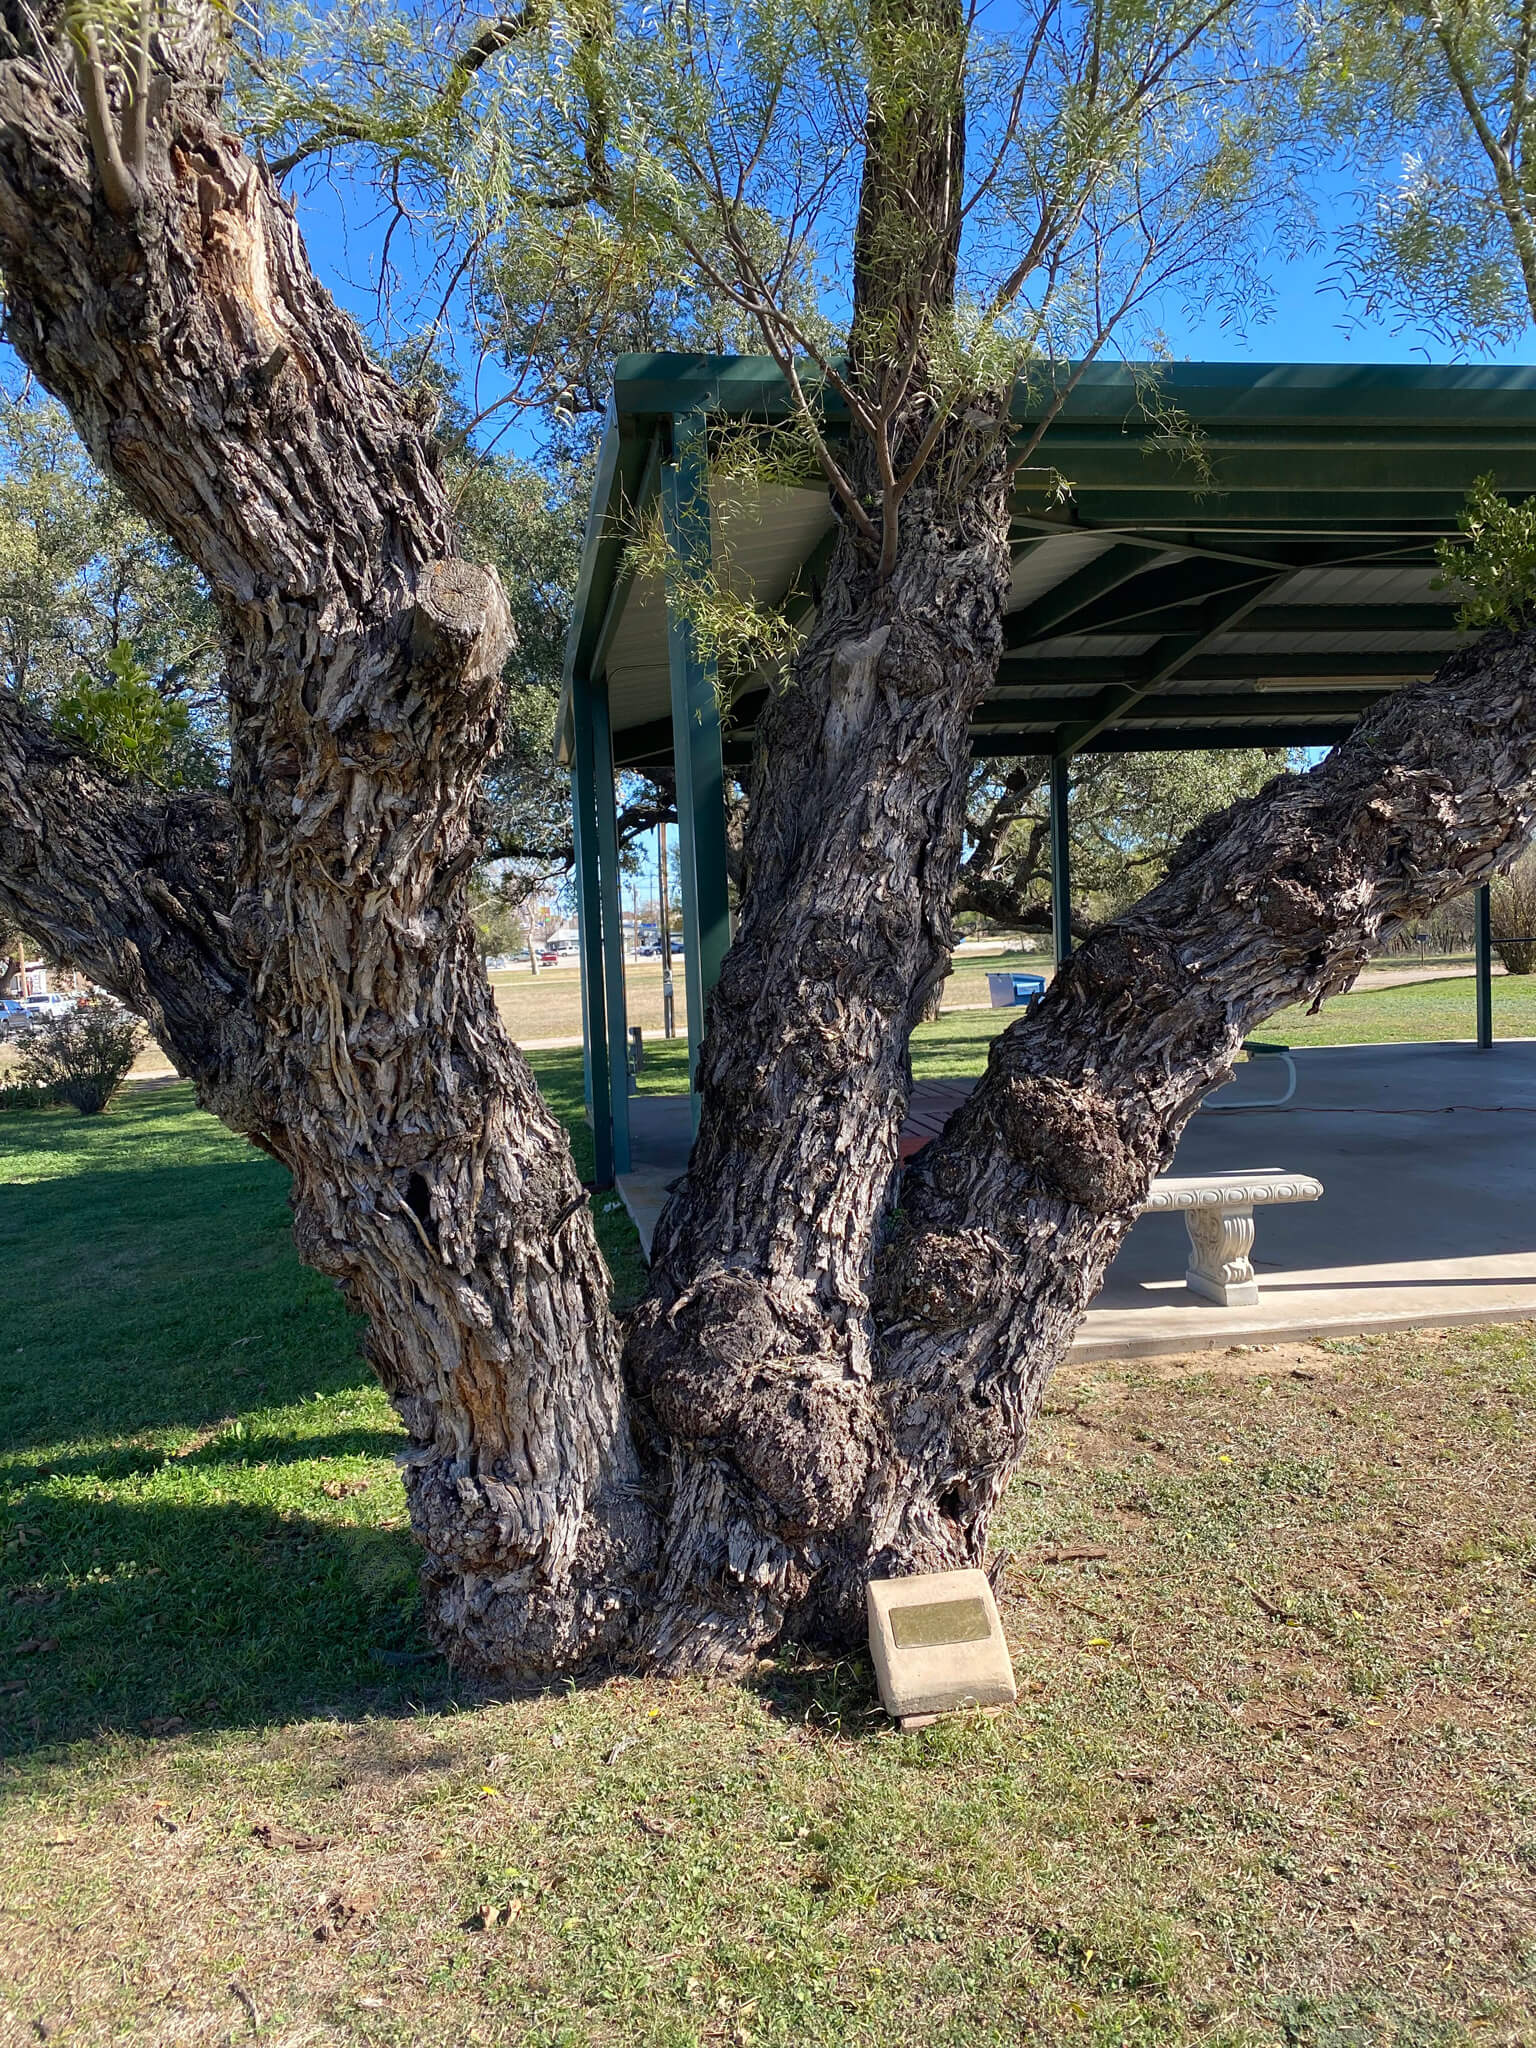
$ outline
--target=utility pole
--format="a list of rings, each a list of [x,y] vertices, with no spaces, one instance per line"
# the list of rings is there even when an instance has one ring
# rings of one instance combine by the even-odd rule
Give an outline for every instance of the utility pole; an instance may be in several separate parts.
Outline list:
[[[676,1037],[668,885],[667,845],[667,828],[664,821],[659,827],[658,848],[659,880],[659,913],[662,933],[663,991],[663,1036],[669,1040]]]

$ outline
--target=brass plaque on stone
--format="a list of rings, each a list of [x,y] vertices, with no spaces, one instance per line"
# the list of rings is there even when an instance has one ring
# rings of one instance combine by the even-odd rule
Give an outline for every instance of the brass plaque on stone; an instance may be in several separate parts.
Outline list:
[[[985,1640],[992,1631],[988,1616],[980,1598],[964,1598],[930,1603],[893,1605],[890,1611],[891,1635],[897,1648],[934,1647]]]
[[[940,1714],[1007,1707],[1017,1697],[1012,1665],[993,1591],[984,1572],[972,1568],[948,1572],[922,1573],[889,1580],[872,1579],[866,1584],[870,1648],[882,1702],[903,1727],[923,1726]]]

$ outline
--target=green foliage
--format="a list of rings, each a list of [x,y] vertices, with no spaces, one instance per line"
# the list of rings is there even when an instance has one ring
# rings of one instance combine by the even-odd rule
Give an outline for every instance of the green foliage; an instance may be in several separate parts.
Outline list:
[[[62,1105],[62,1099],[55,1084],[45,1085],[17,1084],[13,1085],[0,1085],[0,1114],[15,1113],[30,1113]]]
[[[1105,916],[1127,905],[1160,879],[1181,839],[1207,816],[1257,791],[1287,764],[1284,752],[1264,749],[1084,754],[1074,760],[1069,814],[1074,897],[1094,916]],[[962,885],[974,883],[973,899],[984,916],[1001,914],[988,908],[1000,887],[1009,892],[1019,912],[1045,908],[1049,900],[1049,780],[1046,760],[1021,763],[979,760],[973,764],[967,832],[971,847],[961,871]]]
[[[1075,761],[1071,806],[1074,885],[1096,896],[1108,910],[1124,907],[1160,879],[1181,840],[1209,815],[1257,792],[1287,765],[1283,750],[1248,749],[1087,755]]]
[[[1357,185],[1358,205],[1339,238],[1337,278],[1367,317],[1391,319],[1458,351],[1509,344],[1526,332],[1536,312],[1536,190],[1528,168],[1536,158],[1536,15],[1505,0],[1319,0],[1304,11],[1313,60],[1304,74],[1302,110],[1320,123]]]
[[[1494,477],[1486,475],[1477,480],[1459,517],[1462,541],[1439,543],[1437,551],[1444,576],[1443,582],[1466,593],[1457,615],[1462,626],[1473,631],[1499,626],[1514,631],[1530,624],[1536,601],[1536,501],[1515,506],[1497,494]]]
[[[160,695],[128,642],[117,642],[106,656],[106,674],[100,680],[81,670],[54,704],[53,723],[59,731],[81,742],[106,763],[122,772],[155,783],[167,784],[195,780],[196,752],[191,742],[190,717],[185,703]]]
[[[94,467],[63,412],[54,402],[0,394],[0,683],[125,770],[158,782],[204,784],[214,780],[224,741],[224,707],[218,688],[219,645],[213,605],[199,578],[179,554],[141,520]]]
[[[1495,947],[1508,974],[1518,976],[1536,975],[1536,857],[1527,854],[1507,873],[1494,878],[1490,886],[1490,907]]]
[[[894,396],[846,362],[865,143],[877,128],[893,158],[965,102],[968,189],[959,274],[952,291],[937,273],[929,211],[900,199],[860,223],[865,274],[883,278],[882,314],[865,292],[862,361],[908,342],[879,328],[916,294],[925,379],[947,408],[1004,386],[1027,362],[1094,353],[1130,322],[1146,340],[1159,292],[1198,289],[1234,318],[1254,312],[1266,297],[1248,233],[1255,211],[1275,197],[1273,96],[1282,58],[1267,11],[1247,0],[1034,0],[1005,19],[821,0],[719,0],[688,11],[575,3],[523,11],[483,33],[459,5],[362,0],[341,10],[303,4],[264,19],[237,86],[241,117],[285,171],[344,152],[437,250],[422,307],[458,292],[484,346],[501,355],[514,385],[503,403],[536,409],[548,429],[603,404],[612,357],[626,348],[769,349],[794,378],[830,383],[866,427]]]
[[[552,758],[551,742],[561,687],[564,637],[579,561],[580,516],[578,506],[587,479],[579,469],[557,469],[552,477],[512,458],[479,454],[470,446],[459,414],[451,409],[444,426],[445,472],[454,501],[460,543],[467,554],[498,569],[512,612],[517,641],[509,660],[500,744],[487,769],[484,792],[489,808],[489,851],[493,859],[512,863],[534,888],[565,863],[570,833],[568,774]]]
[[[21,1083],[26,1087],[47,1091],[51,1100],[73,1106],[83,1116],[100,1115],[112,1104],[147,1037],[141,1021],[106,1001],[92,1001],[69,1013],[28,1028],[19,1039]]]

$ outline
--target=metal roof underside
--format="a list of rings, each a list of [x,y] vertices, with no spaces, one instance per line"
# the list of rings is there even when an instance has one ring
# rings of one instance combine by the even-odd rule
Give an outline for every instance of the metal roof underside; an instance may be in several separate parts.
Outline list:
[[[1017,486],[1013,503],[1014,567],[1000,674],[972,724],[977,754],[1031,755],[1082,749],[1332,744],[1380,695],[1431,674],[1461,641],[1454,591],[1437,588],[1436,541],[1454,532],[1469,486],[1484,473],[1515,499],[1536,492],[1536,368],[1179,364],[1157,370],[1153,410],[1147,410],[1148,369],[1096,365],[1081,375]],[[620,766],[664,765],[671,757],[666,619],[659,579],[631,575],[626,539],[653,499],[672,419],[691,413],[768,422],[783,412],[783,388],[771,363],[749,358],[633,356],[620,359],[585,546],[566,672],[607,678],[615,758]],[[809,611],[833,523],[825,490],[769,486],[713,501],[715,561],[764,603]],[[726,739],[728,757],[745,758],[762,690],[738,677]],[[1020,387],[1013,412],[1022,425],[1039,416],[1046,393]],[[1196,453],[1167,434],[1173,410],[1192,428]]]

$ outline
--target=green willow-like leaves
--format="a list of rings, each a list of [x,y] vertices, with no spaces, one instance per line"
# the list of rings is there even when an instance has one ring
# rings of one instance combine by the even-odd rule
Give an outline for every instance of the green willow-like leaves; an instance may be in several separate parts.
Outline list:
[[[1392,319],[1459,352],[1510,344],[1527,331],[1536,310],[1536,9],[1504,0],[1324,0],[1307,17],[1313,57],[1305,96],[1308,111],[1345,153],[1357,181],[1355,210],[1339,239],[1337,278],[1366,316]]]

